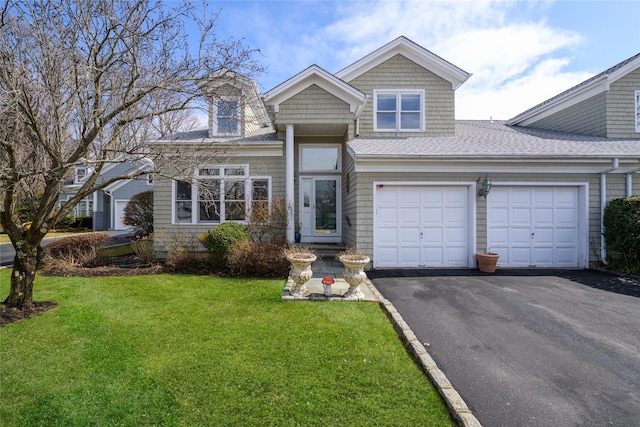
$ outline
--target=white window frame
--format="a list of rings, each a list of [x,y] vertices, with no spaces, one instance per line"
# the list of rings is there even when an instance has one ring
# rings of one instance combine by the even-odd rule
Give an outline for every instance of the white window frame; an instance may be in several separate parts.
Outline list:
[[[74,179],[75,184],[79,184],[83,182],[87,177],[89,172],[87,167],[85,166],[79,166],[75,168]],[[82,174],[79,173],[82,172]]]
[[[172,224],[179,225],[220,224],[226,222],[235,222],[246,224],[246,219],[250,213],[252,201],[253,181],[262,180],[266,180],[268,187],[268,204],[271,205],[272,197],[272,178],[269,176],[249,176],[249,165],[201,165],[195,168],[194,175],[191,180],[182,180],[176,179],[172,180]],[[220,197],[218,201],[220,205],[219,210],[220,219],[209,221],[199,221],[199,196],[198,185],[200,179],[210,179],[219,181],[219,193]],[[225,194],[225,183],[228,181],[244,181],[245,220],[232,220],[226,219]],[[177,215],[177,184],[179,181],[188,182],[191,186],[191,199],[184,202],[190,204],[191,210],[191,216],[190,221],[177,222]],[[225,169],[241,169],[244,173],[232,175],[225,175]],[[218,174],[202,175],[199,173],[204,169],[218,169]]]
[[[635,90],[634,96],[635,102],[635,108],[634,112],[635,116],[635,131],[639,133],[640,133],[640,90]]]
[[[215,98],[212,104],[213,120],[212,130],[214,135],[219,136],[241,136],[241,98],[236,96],[225,96],[221,97]],[[218,106],[219,102],[235,102],[237,105],[236,115],[237,119],[237,125],[236,130],[230,133],[221,131],[218,125],[219,116],[218,111]]]
[[[302,173],[338,173],[342,171],[342,146],[339,144],[299,144],[299,171]],[[317,149],[319,148],[328,148],[337,149],[337,169],[325,169],[305,168],[303,167],[304,153],[304,149]]]
[[[373,115],[374,131],[379,132],[423,132],[425,129],[425,93],[424,89],[376,89],[374,92],[374,100]],[[402,112],[400,99],[402,94],[410,94],[419,95],[420,97],[419,128],[405,129],[401,129],[401,116]],[[378,94],[391,94],[396,96],[396,125],[395,129],[382,129],[378,128],[377,118],[378,114]]]

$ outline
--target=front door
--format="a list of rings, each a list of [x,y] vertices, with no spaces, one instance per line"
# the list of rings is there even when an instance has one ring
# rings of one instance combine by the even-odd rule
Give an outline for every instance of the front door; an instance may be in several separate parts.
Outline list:
[[[321,177],[301,177],[300,184],[300,222],[299,226],[303,242],[341,242],[340,205],[340,177],[336,176]]]

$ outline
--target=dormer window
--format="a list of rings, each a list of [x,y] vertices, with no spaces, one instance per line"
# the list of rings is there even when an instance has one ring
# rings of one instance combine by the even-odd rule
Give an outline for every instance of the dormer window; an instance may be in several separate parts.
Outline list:
[[[408,131],[415,132],[424,130],[424,90],[385,90],[374,90],[374,130],[384,132],[399,132]]]
[[[214,134],[220,136],[236,136],[240,135],[240,111],[238,99],[220,99],[214,102],[216,109],[215,115],[216,119],[214,123]]]
[[[75,183],[78,184],[82,183],[86,178],[87,176],[87,168],[85,167],[76,167],[75,170]]]

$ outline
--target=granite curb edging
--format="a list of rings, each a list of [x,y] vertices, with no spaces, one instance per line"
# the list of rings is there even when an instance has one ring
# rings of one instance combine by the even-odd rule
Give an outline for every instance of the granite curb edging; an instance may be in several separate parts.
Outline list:
[[[396,331],[409,351],[425,373],[431,380],[442,397],[454,420],[459,427],[482,427],[482,425],[473,414],[457,391],[454,388],[446,376],[439,368],[422,343],[419,342],[414,333],[390,301],[385,298],[377,289],[369,279],[365,282],[377,299],[381,307],[391,321]]]

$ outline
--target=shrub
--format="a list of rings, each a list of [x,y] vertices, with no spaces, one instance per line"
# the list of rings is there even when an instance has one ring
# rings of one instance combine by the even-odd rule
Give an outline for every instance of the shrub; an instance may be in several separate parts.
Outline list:
[[[286,238],[287,219],[288,213],[287,204],[284,198],[274,199],[271,203],[253,203],[250,214],[247,220],[247,229],[252,240],[258,242],[265,242],[284,243]]]
[[[608,259],[614,268],[622,269],[624,272],[634,274],[640,273],[640,197],[636,196],[611,200],[605,208],[603,220],[605,241],[609,251],[615,251],[621,254],[620,259]]]
[[[229,249],[227,256],[229,270],[232,275],[243,277],[269,277],[286,278],[288,273],[288,263],[283,254],[283,250],[281,245],[271,242],[250,242],[246,241],[237,243]]]
[[[141,263],[152,263],[156,261],[158,257],[153,247],[154,243],[152,238],[148,237],[139,237],[130,243],[130,245],[136,256]]]
[[[149,234],[153,232],[153,191],[147,191],[134,195],[130,200],[124,210],[124,217],[123,224],[137,227],[145,234]]]
[[[226,222],[221,224],[211,231],[203,234],[199,236],[199,240],[208,251],[214,264],[218,267],[223,268],[227,266],[227,253],[230,247],[237,243],[249,240],[249,234],[245,227],[238,223],[230,222]]]
[[[76,217],[65,217],[55,225],[55,228],[60,230],[63,229],[93,229],[93,217],[89,216],[78,216]]]
[[[107,233],[90,233],[80,235],[67,237],[48,243],[45,247],[45,254],[49,256],[57,261],[79,266],[86,266],[97,260],[99,250],[109,242],[110,238]]]
[[[206,258],[202,252],[196,252],[183,247],[180,247],[171,253],[165,263],[166,270],[170,272],[198,274],[204,274],[210,272],[210,263],[207,262]]]

